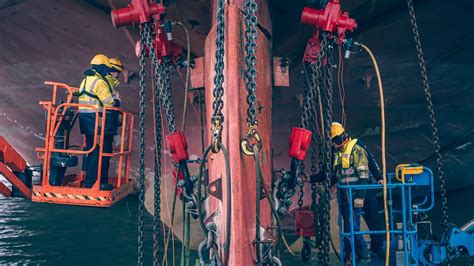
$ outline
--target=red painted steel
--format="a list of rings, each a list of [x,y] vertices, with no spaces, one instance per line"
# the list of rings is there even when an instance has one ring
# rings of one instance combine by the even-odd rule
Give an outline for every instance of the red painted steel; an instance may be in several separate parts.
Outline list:
[[[312,132],[303,128],[299,128],[295,127],[292,130],[290,137],[289,154],[290,157],[297,159],[301,161],[304,161],[306,156],[307,151],[310,147],[311,141]]]
[[[222,201],[211,197],[209,206],[211,212],[218,211],[218,236],[225,236],[226,224],[226,194],[231,192],[232,204],[230,259],[228,265],[253,265],[255,256],[254,242],[255,232],[255,215],[256,187],[255,164],[253,158],[243,154],[240,149],[240,141],[248,130],[246,122],[246,100],[245,81],[243,73],[245,66],[245,41],[244,34],[245,30],[243,13],[239,6],[243,1],[234,1],[229,6],[226,1],[225,26],[225,45],[224,94],[223,98],[224,104],[223,114],[225,118],[222,136],[222,142],[229,150],[232,180],[232,191],[226,191],[225,165],[222,153],[212,154],[209,158],[209,174],[210,182],[222,177]],[[271,42],[259,28],[257,44],[257,108],[257,117],[259,122],[258,131],[262,139],[263,146],[260,155],[266,186],[270,186],[272,170],[271,132],[272,124],[271,117],[272,71]],[[205,77],[207,117],[209,121],[212,113],[213,87],[215,56],[215,41],[216,33],[215,24],[207,37],[205,47]],[[266,201],[261,202],[261,227],[266,228],[271,227],[270,210]],[[266,1],[259,1],[259,17],[269,18],[269,13],[262,12],[268,9]],[[222,243],[226,240],[222,237],[218,240]],[[267,33],[271,35],[271,29],[266,29]]]
[[[288,61],[284,62],[284,59],[280,57],[273,57],[273,85],[275,86],[284,87],[288,87],[290,86],[289,75],[289,63]]]
[[[160,15],[165,13],[166,9],[161,3],[153,3],[147,0],[132,0],[131,4],[124,8],[113,10],[111,11],[111,15],[113,24],[116,28],[129,25],[136,26],[150,21],[153,16]]]
[[[313,237],[314,235],[314,215],[312,210],[310,209],[306,209],[302,210],[296,210],[295,213],[295,222],[296,232],[298,236],[305,237]]]
[[[173,42],[168,40],[165,31],[159,24],[154,26],[156,34],[153,40],[153,46],[155,49],[157,58],[160,60],[166,56],[170,56],[175,62],[178,57],[184,53],[182,47]],[[135,56],[140,57],[141,47],[140,41],[137,41],[135,47]],[[145,55],[148,56],[148,47],[145,47]]]
[[[6,197],[9,198],[7,197],[11,197],[11,190],[1,182],[0,183],[0,193]]]
[[[30,189],[17,177],[7,165],[1,162],[0,163],[0,174],[2,174],[12,185],[13,186],[17,188],[26,198],[31,199],[31,195],[32,193]]]
[[[189,157],[187,149],[187,143],[184,132],[182,131],[176,131],[178,132],[171,133],[166,136],[167,141],[168,143],[169,149],[175,163],[179,163],[180,161],[184,161],[189,159]]]
[[[325,30],[323,31],[333,32],[338,34],[338,42],[341,43],[345,37],[346,31],[352,31],[358,26],[355,20],[349,17],[349,13],[341,11],[340,0],[331,0],[324,9],[320,10],[305,7],[301,16],[301,22],[304,24],[309,24],[314,26],[318,29]]]
[[[4,163],[6,165],[13,171],[19,172],[23,172],[25,170],[26,166],[26,162],[23,158],[11,145],[3,136],[0,136],[0,161]]]
[[[23,158],[11,145],[4,137],[0,136],[0,174],[2,175],[27,198],[31,198],[31,191],[18,177],[14,172],[21,172],[25,171],[26,167],[26,162]],[[0,193],[7,197],[11,197],[11,190],[0,182]]]
[[[316,29],[314,32],[312,37],[308,39],[307,45],[304,54],[303,58],[304,62],[309,63],[313,63],[317,62],[318,56],[321,49],[321,47],[319,37],[319,30]],[[324,57],[323,60],[323,64],[326,65],[327,61],[326,57]]]

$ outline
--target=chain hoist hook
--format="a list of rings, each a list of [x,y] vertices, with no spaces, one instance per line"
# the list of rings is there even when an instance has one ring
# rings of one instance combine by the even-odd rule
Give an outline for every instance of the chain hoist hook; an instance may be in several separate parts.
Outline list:
[[[222,138],[222,129],[223,131],[222,117],[218,116],[216,116],[212,118],[212,123],[211,130],[212,134],[211,139],[211,150],[213,153],[217,153],[221,150],[220,149]]]
[[[242,152],[246,155],[251,156],[255,155],[253,147],[255,145],[257,146],[257,150],[259,153],[262,148],[263,144],[262,145],[262,140],[257,130],[257,125],[249,125],[249,130],[241,142],[241,146]]]

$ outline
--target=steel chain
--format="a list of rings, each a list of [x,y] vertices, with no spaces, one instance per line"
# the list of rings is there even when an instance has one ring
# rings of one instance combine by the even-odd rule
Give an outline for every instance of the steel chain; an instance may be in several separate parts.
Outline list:
[[[245,35],[246,43],[245,41],[246,56],[245,60],[246,64],[246,80],[247,78],[246,89],[248,94],[246,99],[248,104],[247,115],[247,123],[251,126],[256,126],[258,122],[257,120],[255,107],[256,105],[256,94],[257,84],[256,82],[257,72],[256,68],[257,58],[256,54],[257,46],[256,40],[258,36],[257,26],[258,24],[258,20],[256,15],[257,9],[257,4],[255,0],[246,0],[244,4],[245,18],[245,27],[246,25]]]
[[[313,100],[312,111],[315,117],[311,120],[312,122],[313,132],[311,156],[312,171],[316,172],[315,168],[316,166],[314,161],[316,145],[317,140],[317,149],[318,153],[317,156],[319,159],[318,168],[321,172],[323,168],[325,160],[324,153],[323,139],[316,140],[316,124],[318,120],[316,119],[317,109],[322,110],[321,93],[321,82],[317,81],[322,79],[321,74],[321,69],[324,58],[321,56],[321,61],[317,61],[316,65],[311,65],[309,70],[311,73],[311,81],[314,87],[318,101]],[[324,196],[318,184],[312,182],[311,187],[311,198],[312,202],[311,206],[313,211],[314,221],[314,226],[315,246],[320,251],[322,251],[324,246],[321,238],[324,234],[323,230],[324,218],[324,202],[323,198]],[[318,252],[319,261],[323,261],[324,259],[323,253]],[[320,111],[320,116],[324,115]],[[318,194],[319,196],[319,203],[318,200]]]
[[[302,66],[305,68],[304,89],[304,95],[303,112],[301,116],[301,123],[300,125],[302,128],[309,129],[310,125],[310,121],[313,116],[311,109],[312,103],[315,99],[316,95],[315,94],[315,88],[316,84],[314,80],[308,81],[306,74],[307,68],[306,70],[306,66]]]
[[[160,215],[161,211],[161,204],[160,200],[161,196],[161,160],[162,144],[161,140],[162,124],[162,120],[160,111],[161,105],[160,85],[162,84],[160,77],[160,69],[154,48],[150,48],[150,52],[154,77],[154,87],[153,85],[154,101],[155,136],[154,159],[154,204],[153,227],[153,265],[158,266],[160,261],[159,254],[159,242],[161,230],[161,219]],[[152,47],[150,43],[147,46]]]
[[[222,111],[224,104],[222,99],[224,92],[223,84],[224,80],[224,76],[223,72],[224,68],[224,49],[225,35],[224,37],[225,29],[225,17],[224,0],[217,0],[216,17],[216,51],[215,53],[216,59],[214,67],[215,73],[214,81],[213,98],[212,106],[213,110],[211,118],[211,151],[214,153],[219,153],[222,140],[222,134],[224,119]]]
[[[146,151],[145,142],[145,125],[146,112],[145,114],[146,104],[145,100],[146,94],[146,80],[145,65],[146,67],[145,58],[145,44],[151,42],[151,25],[148,23],[143,23],[140,35],[140,44],[141,46],[139,66],[140,64],[140,72],[139,70],[140,79],[139,83],[140,89],[139,96],[140,94],[140,104],[139,102],[140,110],[140,137],[139,182],[139,204],[138,227],[138,259],[137,264],[140,266],[144,265],[144,221],[145,187],[145,149]]]
[[[225,28],[224,0],[218,0],[217,4],[216,27],[216,59],[215,68],[214,87],[213,94],[214,100],[212,104],[213,109],[212,120],[219,119],[222,124],[224,121],[224,117],[222,111],[224,104],[222,99],[224,92],[223,86],[224,78],[223,70],[224,68],[224,44],[225,38],[224,34]]]
[[[442,209],[442,219],[441,224],[444,234],[447,234],[449,229],[448,222],[448,211],[446,191],[446,180],[444,176],[442,157],[439,137],[438,134],[438,129],[436,117],[428,78],[427,71],[420,39],[416,18],[415,12],[412,0],[407,0],[409,14],[417,52],[423,86],[428,109],[432,132],[432,138],[435,151],[439,178],[440,180],[440,190]]]
[[[308,97],[309,91],[308,81],[305,79],[304,78],[303,89],[303,111],[301,114],[300,128],[308,128],[309,126],[308,124],[309,118],[308,118],[310,114],[309,107],[310,106]],[[303,73],[305,74],[305,70]]]
[[[335,37],[331,38],[331,43],[326,46],[327,63],[326,67],[327,71],[327,104],[327,108],[326,123],[328,124],[327,129],[326,139],[327,143],[325,153],[326,151],[326,179],[324,184],[325,196],[325,222],[324,230],[323,243],[325,251],[325,259],[326,265],[329,265],[330,239],[330,201],[331,179],[331,172],[332,168],[331,159],[332,153],[331,155],[330,132],[330,127],[332,123],[333,109],[333,72],[334,70],[333,53]],[[327,41],[327,34],[326,39]]]
[[[174,115],[173,99],[171,90],[170,67],[172,62],[170,58],[167,56],[162,59],[161,70],[162,92],[167,120],[168,120],[168,128],[171,133],[176,132],[175,113]]]
[[[304,191],[304,182],[302,180],[298,183],[299,187],[298,204],[298,209],[301,210],[302,210],[303,203]]]
[[[200,224],[202,230],[205,234],[211,231],[206,226],[204,222],[205,213],[203,208],[201,183],[205,164],[209,152],[217,153],[222,150],[225,161],[227,182],[226,183],[228,191],[231,191],[230,161],[228,152],[221,142],[222,127],[224,120],[224,116],[222,112],[224,104],[222,99],[224,92],[223,84],[224,80],[224,76],[223,72],[224,68],[225,17],[225,0],[217,0],[216,17],[216,55],[215,53],[216,60],[214,68],[215,72],[214,83],[212,108],[213,108],[211,119],[211,145],[204,150],[197,180],[197,193],[196,197]],[[232,206],[231,208],[231,196],[229,192],[226,199],[227,203],[226,222],[227,226],[224,247],[224,263],[228,264],[231,233],[230,224]],[[218,255],[219,253],[217,245],[213,245],[214,251],[214,256]],[[201,265],[205,265],[202,259],[201,261]]]
[[[329,203],[330,189],[328,181],[331,177],[331,164],[330,134],[330,128],[332,120],[332,85],[330,83],[326,83],[326,79],[323,75],[323,60],[327,58],[326,54],[328,47],[328,37],[326,32],[322,32],[322,36],[321,47],[316,66],[314,70],[316,74],[316,85],[324,92],[325,100],[325,118],[324,160],[323,160],[325,168],[326,180],[324,186],[324,191],[320,197],[320,201],[322,200],[324,204],[321,208],[324,215],[318,216],[319,220],[318,222],[321,230],[321,241],[318,247],[318,263],[321,265],[329,265],[329,230],[330,208]]]

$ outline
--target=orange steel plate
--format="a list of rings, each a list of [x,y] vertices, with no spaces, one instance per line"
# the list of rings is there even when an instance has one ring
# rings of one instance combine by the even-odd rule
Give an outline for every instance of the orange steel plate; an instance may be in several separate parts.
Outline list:
[[[122,199],[131,193],[133,189],[133,183],[129,182],[124,184],[119,188],[115,188],[110,191],[90,189],[88,188],[66,187],[56,186],[41,186],[37,185],[33,186],[32,201],[37,202],[60,204],[85,206],[102,207],[109,207]]]

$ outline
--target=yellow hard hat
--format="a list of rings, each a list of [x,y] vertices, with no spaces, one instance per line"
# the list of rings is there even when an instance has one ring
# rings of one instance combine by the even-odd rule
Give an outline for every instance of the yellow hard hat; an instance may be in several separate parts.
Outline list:
[[[109,67],[110,67],[109,59],[106,55],[102,54],[97,54],[92,60],[90,64],[93,65],[105,65]]]
[[[110,66],[114,71],[121,72],[123,71],[123,64],[119,58],[110,58],[109,61]]]
[[[330,138],[333,139],[334,137],[342,135],[345,131],[344,126],[337,122],[333,122],[331,126],[331,131]]]

